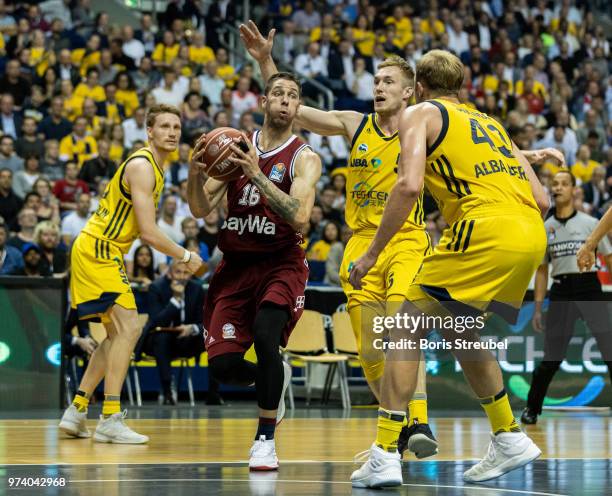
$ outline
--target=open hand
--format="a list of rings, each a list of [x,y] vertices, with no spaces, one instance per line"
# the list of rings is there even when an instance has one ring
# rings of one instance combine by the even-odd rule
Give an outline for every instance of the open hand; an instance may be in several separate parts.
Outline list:
[[[242,24],[239,26],[240,36],[246,49],[253,58],[257,61],[262,61],[271,56],[273,42],[273,38],[275,33],[275,29],[270,30],[266,39],[264,38],[257,26],[251,19],[246,24]]]

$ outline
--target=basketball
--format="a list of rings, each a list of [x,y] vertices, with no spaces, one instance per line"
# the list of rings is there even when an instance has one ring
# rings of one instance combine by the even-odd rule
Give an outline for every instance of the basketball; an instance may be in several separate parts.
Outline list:
[[[211,177],[221,181],[228,182],[238,179],[243,173],[242,168],[238,165],[233,164],[229,159],[233,154],[230,148],[231,144],[235,143],[234,138],[242,138],[241,134],[238,130],[228,127],[220,127],[210,132],[207,137],[202,160],[206,165],[206,173]],[[244,151],[248,151],[247,145],[241,140],[238,144]]]

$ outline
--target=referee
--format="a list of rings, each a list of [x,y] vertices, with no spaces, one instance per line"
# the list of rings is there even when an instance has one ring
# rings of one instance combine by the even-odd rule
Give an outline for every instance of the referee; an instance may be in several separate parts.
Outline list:
[[[544,359],[534,371],[526,407],[522,413],[521,420],[523,424],[536,424],[548,387],[566,354],[577,318],[583,319],[591,330],[612,378],[612,335],[601,285],[597,277],[596,269],[581,273],[577,265],[576,256],[578,250],[597,225],[597,219],[574,209],[573,194],[577,179],[567,170],[562,170],[553,177],[552,194],[555,201],[555,214],[544,222],[548,238],[546,261],[537,268],[535,283],[535,310],[532,324],[536,332],[544,332]],[[542,322],[542,304],[546,295],[549,261],[552,265],[553,284],[550,291],[550,304],[544,329]],[[605,235],[598,245],[598,249],[605,257],[608,268],[612,268],[612,246]]]

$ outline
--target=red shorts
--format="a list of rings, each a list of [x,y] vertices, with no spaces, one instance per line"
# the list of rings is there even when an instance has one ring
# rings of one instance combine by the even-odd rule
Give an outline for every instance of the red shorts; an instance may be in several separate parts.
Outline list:
[[[207,295],[204,310],[205,343],[209,358],[227,353],[246,352],[253,343],[254,337],[252,329],[256,314],[263,303],[270,303],[287,308],[291,316],[283,332],[281,345],[285,346],[293,329],[303,312],[305,298],[304,293],[309,273],[304,252],[298,245],[282,252],[255,258],[245,255],[239,258],[225,257],[219,265],[211,281]]]

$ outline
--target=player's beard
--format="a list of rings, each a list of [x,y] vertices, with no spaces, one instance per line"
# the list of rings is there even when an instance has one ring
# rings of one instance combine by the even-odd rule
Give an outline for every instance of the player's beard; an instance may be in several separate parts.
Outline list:
[[[279,116],[274,117],[269,113],[267,117],[268,126],[278,132],[282,132],[292,128],[293,124],[294,118],[288,118],[284,119]]]

